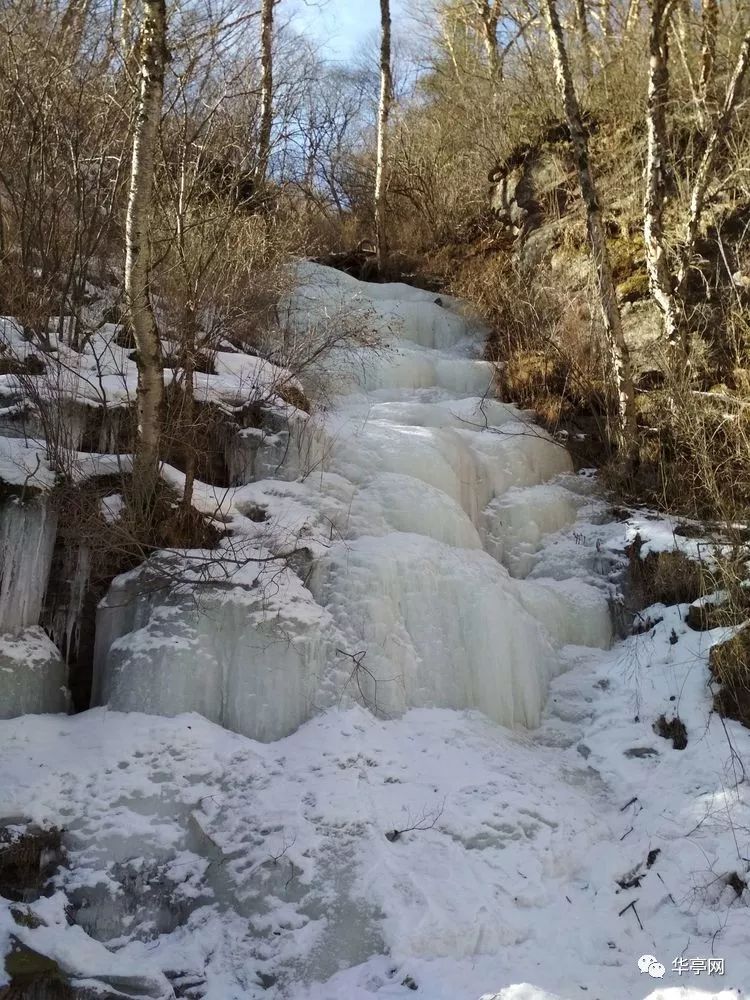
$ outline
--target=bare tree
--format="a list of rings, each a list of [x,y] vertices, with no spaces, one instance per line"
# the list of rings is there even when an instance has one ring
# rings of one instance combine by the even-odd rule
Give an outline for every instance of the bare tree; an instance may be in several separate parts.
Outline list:
[[[389,121],[393,98],[393,85],[391,63],[391,31],[390,0],[380,0],[381,22],[380,63],[380,92],[378,114],[376,174],[374,195],[375,207],[377,262],[379,271],[383,275],[388,254],[386,196],[388,159],[388,135]]]
[[[679,318],[674,290],[674,279],[670,265],[664,230],[664,211],[668,198],[670,179],[668,166],[666,114],[669,95],[668,42],[669,22],[676,6],[676,0],[653,0],[649,25],[649,80],[648,84],[646,188],[644,202],[644,237],[651,294],[662,313],[665,336],[670,348],[678,350],[681,342]]]
[[[486,55],[491,82],[495,88],[502,77],[502,67],[497,32],[502,10],[501,0],[474,0],[474,5],[478,13],[482,29],[482,39]]]
[[[143,499],[153,490],[158,473],[159,447],[163,417],[164,387],[161,343],[150,298],[148,236],[152,204],[156,144],[162,108],[165,68],[168,57],[166,45],[166,0],[144,0],[140,38],[138,94],[133,141],[130,185],[126,224],[125,298],[137,350],[138,376],[137,408],[138,426],[136,489]]]
[[[75,342],[79,335],[88,282],[102,280],[115,232],[126,171],[128,117],[123,112],[123,83],[111,69],[112,52],[106,37],[108,22],[95,6],[74,2],[46,17],[27,18],[23,0],[9,0],[3,7],[0,43],[0,199],[2,207],[0,286],[1,311],[16,316],[28,331],[46,344],[53,320],[59,337]],[[117,233],[119,253],[122,235]]]
[[[587,79],[590,79],[593,73],[593,64],[592,41],[589,26],[586,5],[586,0],[576,0],[575,6],[576,20],[584,61],[584,71]]]
[[[606,242],[601,209],[589,159],[588,142],[573,81],[560,20],[555,0],[544,0],[554,58],[556,77],[568,124],[587,218],[587,231],[596,273],[597,287],[602,316],[618,397],[618,426],[616,438],[620,447],[630,460],[635,458],[637,448],[635,399],[628,347],[625,340]]]
[[[273,33],[274,7],[278,0],[263,0],[261,15],[261,73],[262,77],[260,122],[258,148],[257,179],[261,184],[266,180],[270,156],[273,114]]]
[[[79,46],[90,3],[90,0],[69,0],[61,19],[61,41],[70,45],[76,52]]]
[[[684,303],[689,270],[700,228],[708,190],[715,173],[718,152],[731,127],[750,62],[750,30],[746,31],[720,110],[713,119],[692,185],[685,230],[679,249],[679,269],[677,275],[670,256],[664,227],[664,214],[672,189],[668,155],[667,110],[669,100],[669,60],[668,39],[671,19],[678,7],[679,0],[654,0],[651,10],[649,34],[649,83],[647,116],[648,142],[646,175],[647,181],[644,205],[644,237],[652,296],[662,312],[666,341],[679,360],[687,360],[690,348],[690,332],[685,319]],[[709,25],[704,24],[702,81],[708,86],[712,77],[715,42],[707,39],[707,34],[715,33],[715,24],[711,27],[715,14],[704,10]]]
[[[122,4],[120,12],[118,28],[120,49],[123,60],[127,60],[131,51],[132,44],[133,22],[133,10],[134,0],[122,0]]]
[[[743,39],[733,72],[727,87],[723,104],[715,119],[696,173],[691,192],[690,205],[681,252],[681,260],[677,283],[677,292],[683,296],[691,259],[700,230],[703,212],[710,183],[714,175],[718,151],[730,128],[737,106],[743,82],[750,65],[750,30],[748,30]]]
[[[701,45],[702,52],[701,59],[701,71],[699,83],[699,96],[704,106],[709,98],[715,67],[719,9],[719,0],[703,0],[702,7]]]

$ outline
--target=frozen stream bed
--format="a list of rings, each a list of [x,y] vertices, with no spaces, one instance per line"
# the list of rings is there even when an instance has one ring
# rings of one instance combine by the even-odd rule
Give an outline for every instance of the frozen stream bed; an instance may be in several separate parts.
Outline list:
[[[77,716],[36,715],[0,722],[0,818],[62,827],[67,855],[51,896],[28,905],[35,919],[20,927],[0,898],[0,948],[14,937],[55,960],[71,980],[108,985],[110,996],[223,1000],[477,999],[486,993],[507,1000],[730,1000],[750,987],[748,896],[731,876],[748,871],[750,810],[739,759],[748,759],[748,731],[711,716],[705,657],[717,633],[689,631],[678,608],[657,608],[662,620],[646,633],[611,644],[609,602],[616,600],[625,544],[638,531],[660,544],[669,527],[653,520],[612,521],[590,475],[573,475],[567,455],[520,412],[488,395],[491,373],[480,357],[483,331],[458,303],[401,286],[362,286],[348,278],[311,267],[305,287],[288,304],[294,329],[347,311],[380,331],[389,349],[342,353],[335,405],[292,436],[237,447],[238,485],[231,490],[197,489],[208,511],[220,507],[232,533],[226,564],[243,563],[214,590],[148,590],[138,572],[116,581],[100,615],[97,707]],[[690,737],[683,751],[653,733],[655,718],[678,710]],[[257,560],[282,553],[286,544],[296,557],[282,566]],[[656,957],[649,975],[637,963],[643,954]]]

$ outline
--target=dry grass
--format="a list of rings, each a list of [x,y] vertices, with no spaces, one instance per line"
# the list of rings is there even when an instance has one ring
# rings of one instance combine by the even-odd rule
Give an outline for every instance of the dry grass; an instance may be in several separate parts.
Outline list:
[[[658,603],[669,605],[689,603],[704,595],[708,590],[707,572],[701,564],[678,550],[653,552],[641,559],[642,539],[638,534],[628,549],[629,567],[629,585],[635,607],[645,607]]]
[[[709,667],[713,678],[720,686],[714,693],[714,707],[722,716],[737,720],[750,729],[750,628],[745,627],[727,641],[715,645],[711,648],[709,656]]]
[[[750,400],[723,385],[704,390],[685,378],[684,374],[678,378],[667,376],[667,381],[659,389],[641,393],[638,399],[639,419],[641,426],[640,465],[635,474],[626,478],[615,468],[605,470],[605,479],[619,494],[673,513],[679,513],[692,518],[731,523],[746,518],[750,508]]]
[[[534,280],[534,274],[520,266],[500,235],[490,233],[474,244],[473,251],[453,247],[448,290],[474,304],[488,323],[490,333],[484,355],[497,366],[497,389],[502,398],[535,411],[540,423],[551,433],[565,435],[576,462],[587,465],[599,464],[610,456],[606,419],[613,402],[607,390],[606,371],[596,320],[592,318],[587,290],[562,289],[551,282],[547,287]]]

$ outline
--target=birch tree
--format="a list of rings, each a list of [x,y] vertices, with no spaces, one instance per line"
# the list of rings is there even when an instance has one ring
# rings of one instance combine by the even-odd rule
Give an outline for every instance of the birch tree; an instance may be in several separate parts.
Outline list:
[[[669,181],[666,114],[669,94],[668,41],[669,22],[676,6],[676,0],[652,0],[649,28],[649,68],[647,114],[647,146],[646,187],[644,201],[644,239],[651,294],[662,314],[665,337],[671,350],[678,350],[681,344],[680,325],[673,278],[664,232],[664,212],[668,197]]]
[[[164,387],[161,343],[150,298],[148,237],[152,206],[156,144],[162,108],[165,68],[168,56],[166,45],[166,0],[143,0],[138,61],[138,83],[126,225],[125,302],[137,349],[138,380],[136,401],[138,426],[135,476],[136,494],[147,500],[154,488],[158,474],[159,448],[163,417]]]
[[[587,134],[584,128],[555,0],[543,0],[553,52],[556,78],[569,128],[581,191],[586,211],[588,238],[595,267],[597,288],[602,317],[618,399],[618,425],[616,437],[620,448],[630,461],[637,456],[636,418],[634,391],[629,353],[625,339],[607,247],[601,208],[590,164]]]
[[[626,38],[631,36],[639,24],[641,13],[641,0],[629,0],[625,20],[625,34]]]
[[[710,97],[715,65],[719,11],[719,0],[703,0],[702,7],[701,42],[701,70],[699,82],[699,95],[704,107]]]
[[[133,20],[133,7],[135,0],[122,0],[117,28],[121,56],[124,62],[128,61],[132,50]]]
[[[388,255],[386,196],[388,160],[388,132],[390,115],[393,99],[393,84],[391,62],[391,31],[390,0],[380,0],[381,24],[380,59],[380,91],[378,113],[376,173],[374,198],[375,209],[377,261],[379,273],[383,275]]]
[[[61,21],[61,32],[63,44],[69,45],[72,53],[77,53],[81,43],[82,35],[89,10],[89,0],[70,0],[63,14]]]
[[[649,80],[647,118],[647,144],[646,190],[644,202],[644,235],[651,293],[662,313],[666,341],[680,362],[688,359],[690,347],[690,335],[684,309],[688,275],[701,227],[708,191],[714,176],[720,148],[731,128],[750,63],[750,29],[745,34],[720,109],[711,122],[703,151],[692,183],[688,211],[678,252],[679,268],[676,274],[665,236],[664,214],[671,188],[668,155],[667,110],[669,100],[669,55],[668,40],[671,18],[678,6],[678,0],[653,0],[649,28]],[[713,73],[713,54],[706,55],[706,49],[715,50],[715,41],[706,40],[706,33],[715,32],[715,13],[705,9],[704,14],[710,21],[704,29],[702,87],[709,87]]]
[[[482,40],[485,51],[491,82],[494,88],[500,82],[502,75],[502,67],[497,34],[502,9],[500,0],[474,0],[474,5],[479,16],[482,32]]]
[[[273,115],[273,36],[274,6],[278,0],[263,0],[261,14],[261,104],[258,149],[257,178],[261,184],[266,181],[270,156]]]
[[[591,34],[589,28],[586,4],[586,0],[576,0],[575,5],[575,17],[578,29],[584,61],[584,72],[587,79],[591,78],[593,74],[593,58]]]

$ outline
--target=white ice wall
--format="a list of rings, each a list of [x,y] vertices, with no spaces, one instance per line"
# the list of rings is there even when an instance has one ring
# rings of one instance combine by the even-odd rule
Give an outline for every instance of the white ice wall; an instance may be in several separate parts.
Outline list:
[[[11,718],[22,715],[67,711],[68,697],[65,685],[67,670],[58,650],[40,627],[31,627],[0,635],[0,718]]]
[[[57,519],[44,498],[35,498],[23,503],[17,498],[11,498],[0,506],[0,633],[38,624],[53,555]]]
[[[116,579],[98,611],[95,659],[94,704],[107,704],[120,711],[145,711],[169,716],[195,710],[210,720],[261,740],[272,740],[295,729],[314,713],[316,688],[331,653],[328,644],[333,632],[325,612],[318,608],[290,570],[279,568],[278,574],[256,589],[238,585],[220,588],[210,585],[171,590],[139,570]],[[287,598],[270,610],[267,601],[280,592]]]
[[[285,519],[284,544],[309,546],[303,581],[288,570],[266,577],[264,586],[147,589],[143,572],[116,581],[99,612],[96,699],[115,708],[170,714],[193,710],[251,737],[268,740],[285,736],[318,709],[354,699],[388,715],[416,705],[480,709],[503,725],[538,725],[549,678],[561,667],[557,649],[567,643],[606,645],[611,637],[607,601],[600,591],[577,580],[571,584],[512,579],[503,561],[522,577],[525,557],[540,547],[546,534],[571,522],[580,497],[548,481],[571,469],[569,455],[516,408],[487,396],[493,370],[480,357],[484,332],[454,301],[402,285],[367,285],[329,269],[305,265],[305,284],[287,304],[294,328],[302,332],[309,323],[364,322],[383,337],[385,350],[342,353],[336,406],[317,417],[261,440],[256,431],[243,434],[229,457],[237,483],[269,476],[300,482],[275,490],[273,480],[259,484],[270,515]],[[233,510],[242,514],[250,499],[239,490]],[[248,528],[235,516],[231,530],[241,533]]]
[[[58,650],[38,625],[50,573],[56,536],[57,516],[50,509],[46,498],[37,496],[23,503],[18,497],[11,497],[0,506],[0,719],[30,713],[59,712],[67,710],[66,668]]]

